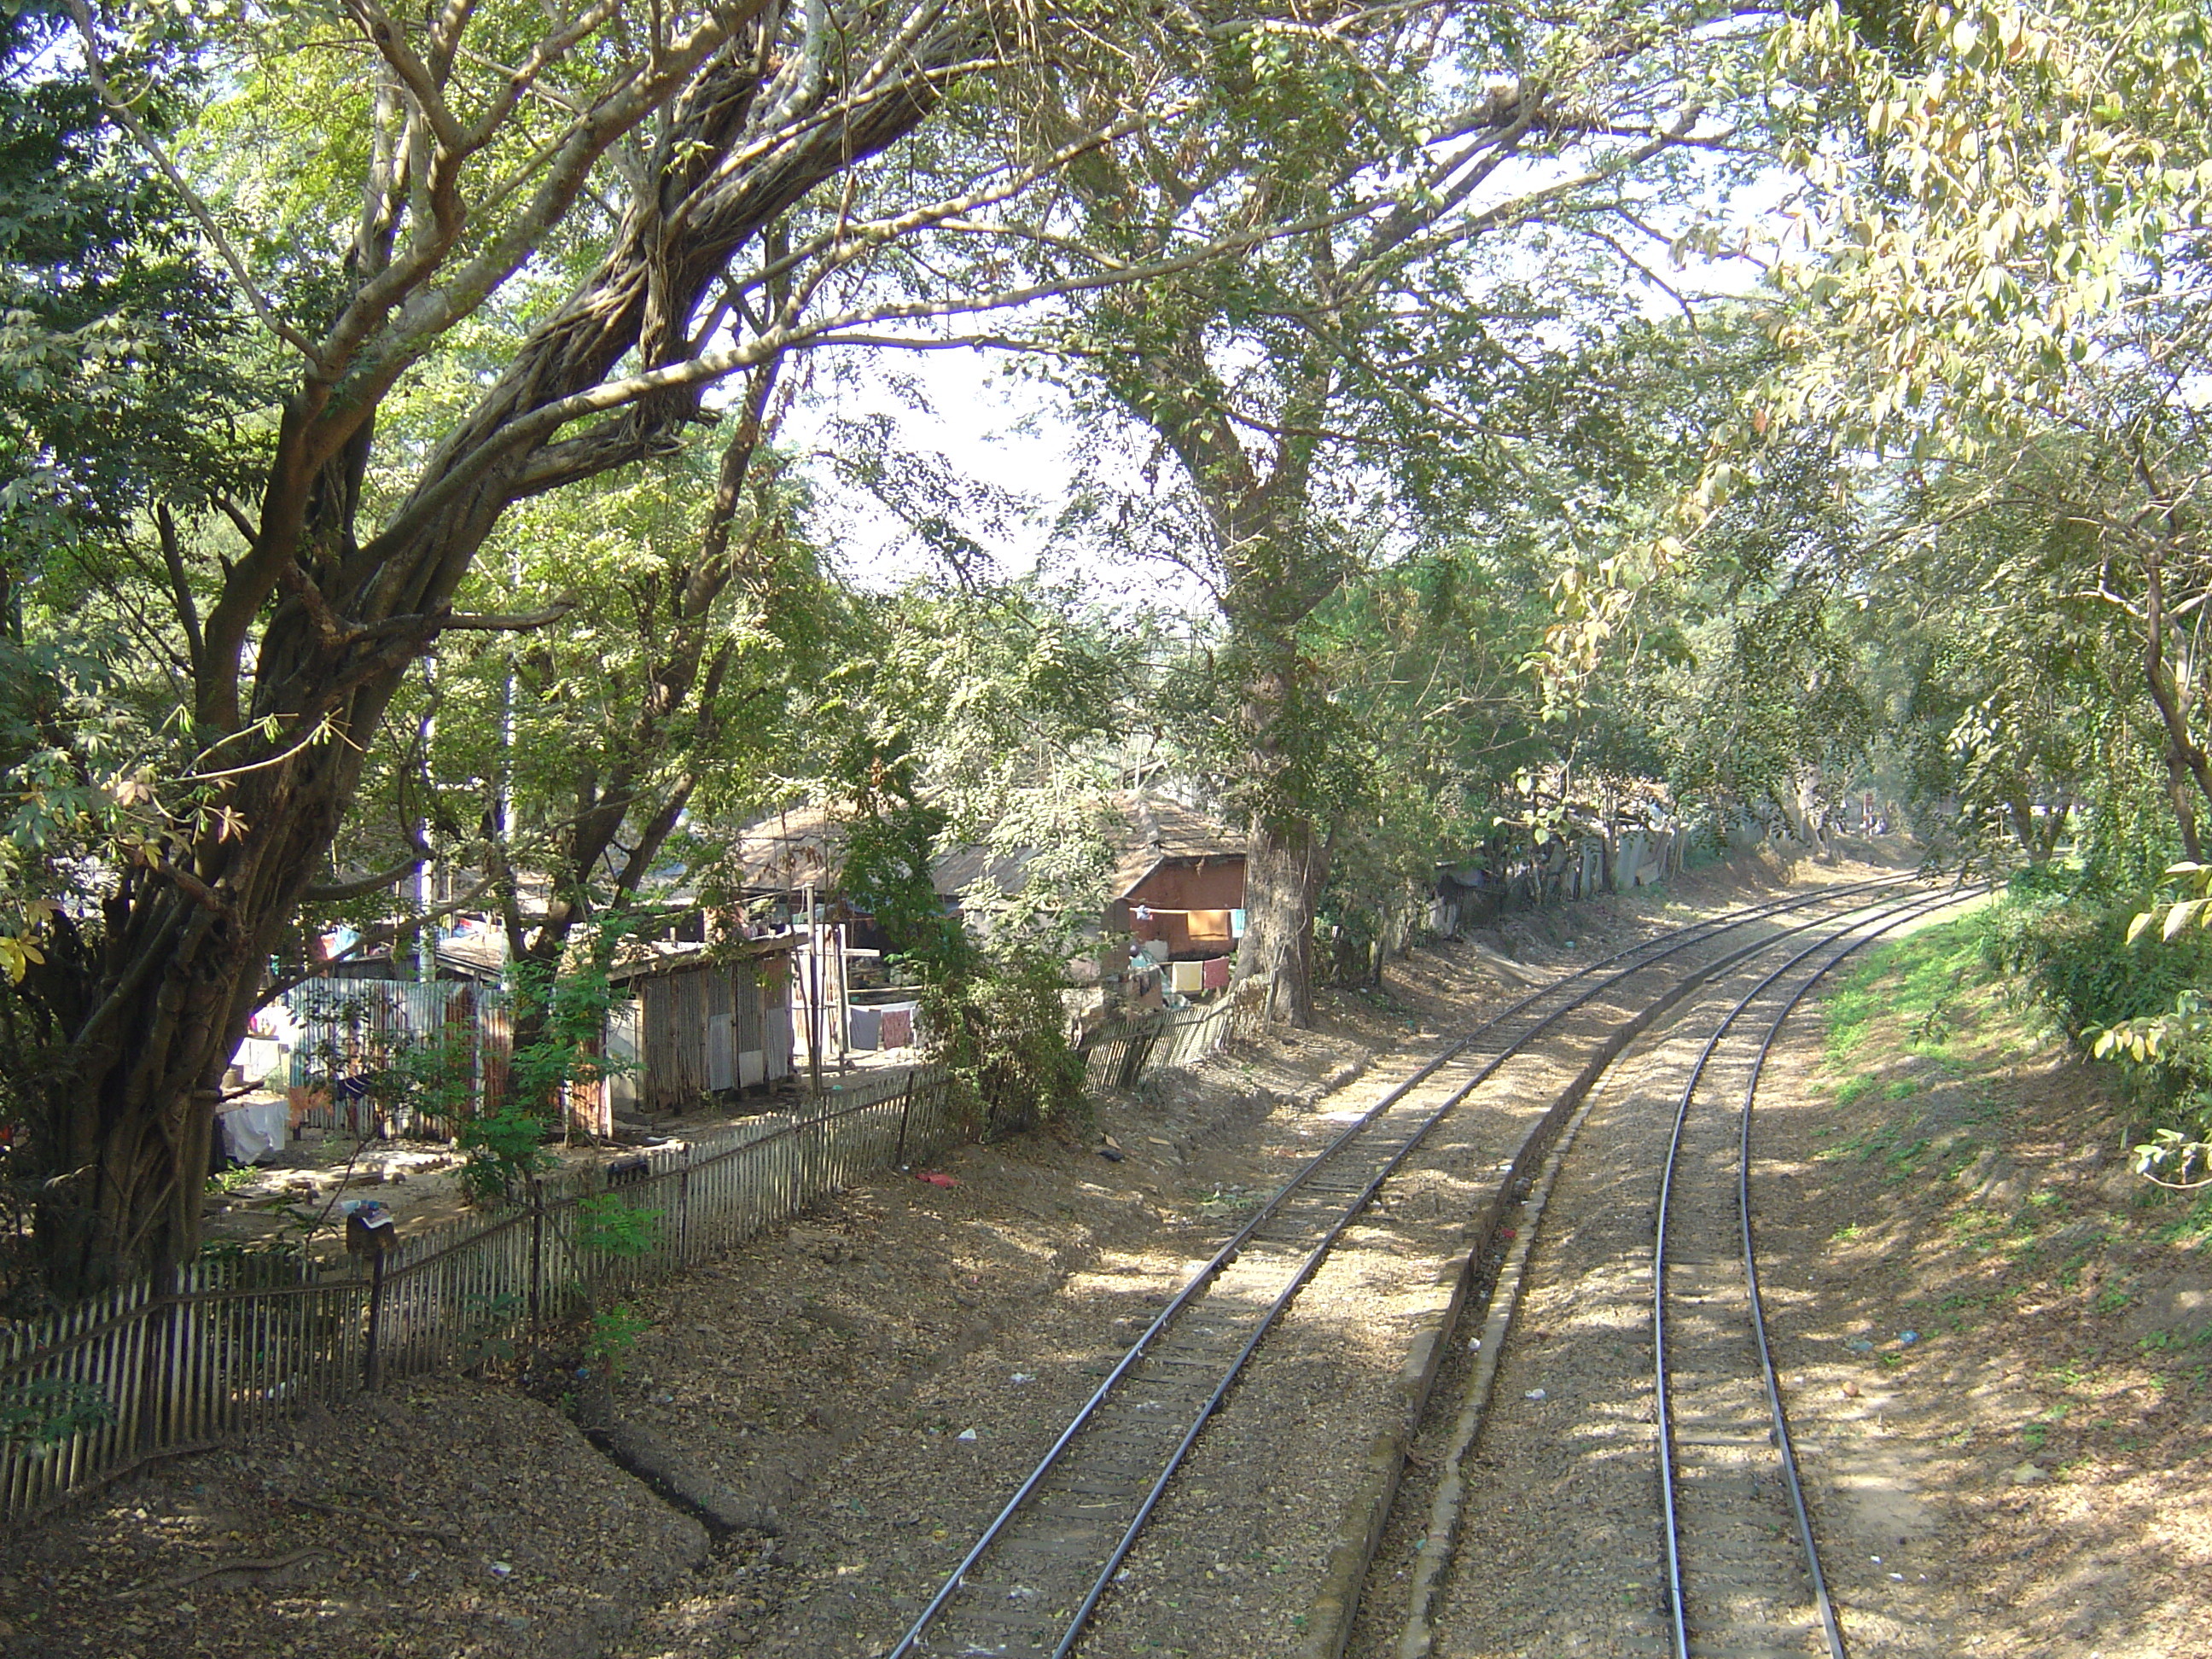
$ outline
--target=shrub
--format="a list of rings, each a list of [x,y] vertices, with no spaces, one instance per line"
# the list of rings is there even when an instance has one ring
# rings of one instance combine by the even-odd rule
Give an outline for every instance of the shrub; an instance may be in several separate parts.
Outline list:
[[[1061,990],[1064,978],[1060,964],[1045,951],[1022,949],[1009,951],[976,971],[935,978],[924,988],[921,1008],[929,1060],[944,1069],[954,1111],[988,1138],[1024,1131],[1049,1120],[1087,1117],[1084,1058],[1070,1042]]]
[[[2049,877],[2016,882],[2004,897],[1984,914],[1983,949],[1991,965],[2021,981],[2019,988],[2045,1008],[2076,1043],[2118,1022],[2149,1017],[2171,1010],[2180,993],[2204,983],[2212,966],[2212,940],[2193,932],[2161,948],[2154,939],[2129,944],[2130,920],[2142,908],[2141,899],[2069,890]]]
[[[2063,872],[2023,872],[2002,901],[1984,913],[1984,949],[1992,964],[2020,978],[2022,990],[2051,1014],[2077,1048],[2119,1062],[2136,1106],[2153,1121],[2181,1121],[2199,1133],[2212,1128],[2212,1023],[2203,1012],[2203,988],[2212,984],[2212,937],[2201,928],[2183,928],[2168,939],[2137,924],[2145,900],[2082,884],[2069,885]],[[2186,1164],[2196,1140],[2175,1131],[2163,1131],[2166,1160]],[[2147,1173],[2161,1161],[2154,1156],[2143,1162]]]

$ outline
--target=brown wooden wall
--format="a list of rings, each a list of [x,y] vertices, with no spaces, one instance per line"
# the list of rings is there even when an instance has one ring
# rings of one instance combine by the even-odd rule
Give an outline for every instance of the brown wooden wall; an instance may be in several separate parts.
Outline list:
[[[1125,901],[1119,902],[1109,911],[1109,926],[1129,929],[1138,939],[1164,942],[1173,957],[1188,959],[1222,956],[1235,950],[1226,921],[1226,912],[1244,906],[1245,860],[1241,854],[1164,864],[1140,881]],[[1134,910],[1139,906],[1158,907],[1149,921],[1133,921]],[[1194,920],[1188,912],[1205,913]]]

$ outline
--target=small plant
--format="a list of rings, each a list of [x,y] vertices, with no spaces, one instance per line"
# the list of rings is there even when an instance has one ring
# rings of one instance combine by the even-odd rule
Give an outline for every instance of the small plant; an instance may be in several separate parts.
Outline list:
[[[209,1196],[226,1196],[240,1189],[252,1182],[260,1171],[252,1164],[241,1164],[211,1174],[206,1182],[205,1191]]]
[[[45,1453],[79,1433],[105,1425],[113,1420],[113,1412],[105,1396],[88,1384],[58,1379],[42,1379],[0,1394],[0,1443],[32,1448],[35,1453]]]
[[[458,1139],[465,1156],[459,1177],[471,1203],[489,1206],[508,1200],[531,1178],[551,1167],[554,1160],[543,1146],[544,1122],[532,1112],[511,1107],[464,1121]]]
[[[470,1328],[456,1351],[456,1358],[465,1371],[475,1372],[489,1364],[511,1362],[518,1352],[514,1340],[505,1334],[522,1306],[522,1298],[515,1293],[508,1292],[471,1297],[467,1302]]]
[[[651,1322],[626,1304],[619,1304],[592,1314],[584,1352],[595,1367],[609,1378],[620,1375],[626,1367],[629,1355],[641,1334],[651,1328]]]
[[[649,1253],[657,1237],[662,1212],[631,1207],[616,1193],[603,1193],[583,1199],[577,1205],[576,1243],[580,1249],[605,1255],[633,1258]]]

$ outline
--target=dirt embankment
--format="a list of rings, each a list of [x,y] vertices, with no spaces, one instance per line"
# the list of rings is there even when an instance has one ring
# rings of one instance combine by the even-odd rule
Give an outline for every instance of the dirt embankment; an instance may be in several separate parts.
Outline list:
[[[1954,946],[1899,953],[1835,999],[1826,1040],[1808,1028],[1761,1097],[1759,1237],[1779,1264],[1784,1317],[1778,1351],[1800,1433],[1832,1449],[1817,1464],[1820,1524],[1855,1652],[2177,1659],[2212,1650],[2212,1492],[2204,1462],[2212,1413],[2212,1207],[2153,1189],[2134,1174],[2128,1145],[2139,1136],[2108,1073],[2064,1054]]]

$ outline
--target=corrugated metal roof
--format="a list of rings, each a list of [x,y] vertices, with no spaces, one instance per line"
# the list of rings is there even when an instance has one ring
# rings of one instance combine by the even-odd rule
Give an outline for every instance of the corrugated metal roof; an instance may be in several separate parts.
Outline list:
[[[611,982],[624,982],[644,976],[676,972],[744,957],[767,955],[797,950],[804,937],[795,932],[750,939],[729,941],[714,946],[667,941],[630,941],[623,946],[626,958],[611,968],[607,975]]]

